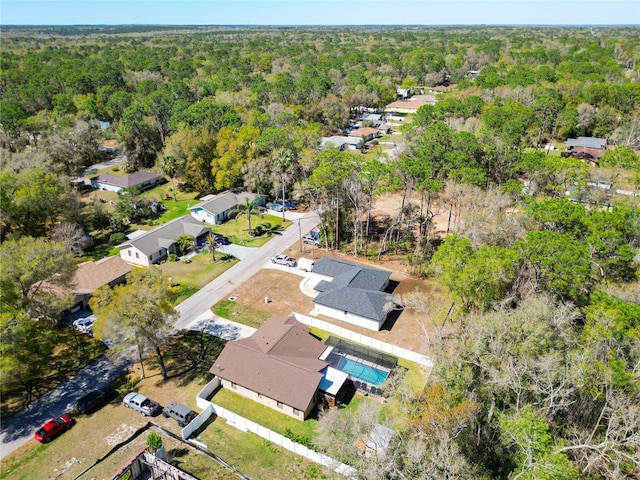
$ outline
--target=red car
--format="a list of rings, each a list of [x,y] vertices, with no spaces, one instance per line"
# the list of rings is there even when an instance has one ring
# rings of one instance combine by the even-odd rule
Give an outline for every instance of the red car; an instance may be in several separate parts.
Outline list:
[[[67,415],[63,415],[49,421],[45,424],[37,431],[35,433],[35,439],[42,443],[45,443],[50,441],[74,425],[75,421],[74,419]]]

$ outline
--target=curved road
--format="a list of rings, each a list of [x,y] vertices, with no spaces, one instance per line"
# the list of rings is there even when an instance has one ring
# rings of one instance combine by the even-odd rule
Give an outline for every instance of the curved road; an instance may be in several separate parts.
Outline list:
[[[53,390],[34,402],[26,409],[6,419],[2,419],[0,434],[0,458],[3,458],[31,439],[35,431],[48,420],[73,409],[78,399],[85,393],[102,384],[108,384],[123,374],[127,365],[116,366],[105,357],[101,357],[86,367],[80,372]],[[288,229],[272,239],[263,246],[252,250],[245,249],[242,260],[176,307],[179,316],[174,325],[175,330],[181,330],[209,310],[211,306],[229,295],[239,285],[258,272],[271,256],[281,252],[294,243],[319,224],[319,216],[314,213],[300,213],[287,211],[286,218],[295,222]]]

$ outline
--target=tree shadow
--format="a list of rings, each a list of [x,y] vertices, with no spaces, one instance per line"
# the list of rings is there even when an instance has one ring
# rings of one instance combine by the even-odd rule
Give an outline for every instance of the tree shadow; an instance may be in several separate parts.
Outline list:
[[[164,347],[163,357],[170,379],[177,379],[177,384],[181,386],[186,385],[199,378],[209,379],[209,370],[226,344],[224,340],[204,332],[191,330],[184,330],[171,337]]]

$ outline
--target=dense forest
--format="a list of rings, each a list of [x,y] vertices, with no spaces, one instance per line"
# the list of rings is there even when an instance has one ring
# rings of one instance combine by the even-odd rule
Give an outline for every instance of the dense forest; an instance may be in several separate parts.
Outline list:
[[[453,306],[446,313],[425,311],[425,318],[440,332],[431,341],[437,364],[421,392],[398,392],[403,406],[392,423],[401,438],[384,460],[350,458],[349,426],[328,418],[320,447],[343,452],[345,461],[358,463],[362,478],[430,478],[609,479],[637,478],[640,470],[640,155],[640,30],[636,28],[415,27],[380,28],[240,28],[54,27],[26,29],[2,28],[0,80],[0,225],[2,264],[2,371],[19,377],[20,351],[12,343],[17,338],[37,338],[32,319],[54,318],[51,305],[29,289],[37,282],[69,269],[69,259],[55,248],[68,236],[84,232],[106,237],[126,231],[130,212],[108,211],[98,202],[87,204],[70,180],[110,154],[109,144],[126,154],[125,170],[152,169],[175,181],[180,190],[202,195],[240,187],[275,197],[282,191],[321,214],[324,246],[383,264],[387,258],[400,259],[414,275],[434,279],[446,287]],[[320,148],[322,136],[341,135],[362,112],[380,112],[398,97],[398,89],[422,91],[444,86],[435,105],[425,105],[394,127],[387,144],[352,152]],[[607,139],[608,150],[595,162],[559,154],[568,139],[582,136]],[[394,193],[401,198],[401,209],[385,218],[371,216],[377,198]],[[446,235],[435,234],[435,216],[447,217]],[[37,249],[42,257],[34,261],[28,249]]]

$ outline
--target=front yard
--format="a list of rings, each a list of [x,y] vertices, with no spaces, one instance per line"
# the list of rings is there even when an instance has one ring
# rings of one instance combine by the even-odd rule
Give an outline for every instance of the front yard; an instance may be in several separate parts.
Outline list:
[[[190,258],[188,263],[182,260],[176,261],[167,261],[161,264],[160,268],[166,276],[170,277],[173,285],[178,288],[178,296],[176,304],[181,302],[239,262],[237,258],[222,254],[221,252],[216,252],[216,261],[212,262],[212,256],[211,252],[205,250]]]

